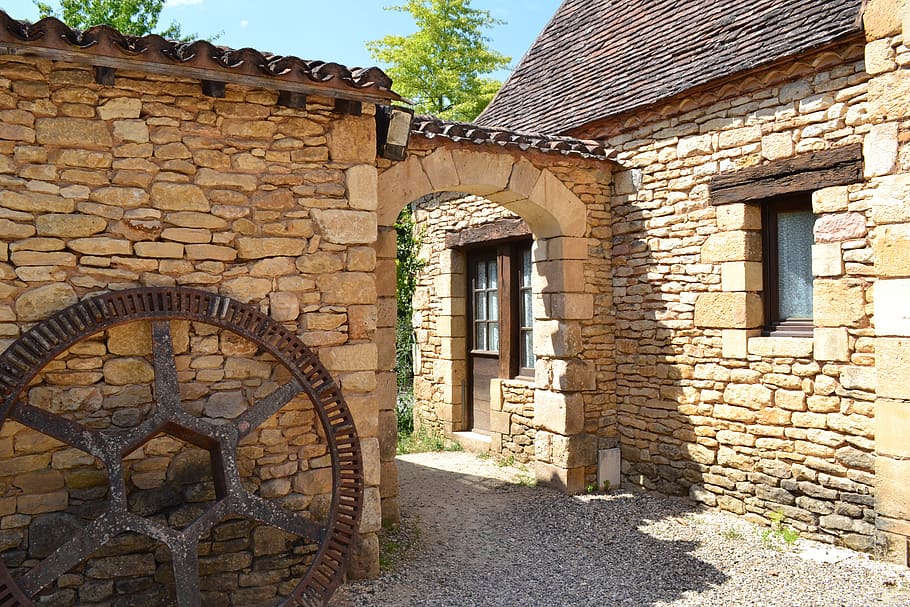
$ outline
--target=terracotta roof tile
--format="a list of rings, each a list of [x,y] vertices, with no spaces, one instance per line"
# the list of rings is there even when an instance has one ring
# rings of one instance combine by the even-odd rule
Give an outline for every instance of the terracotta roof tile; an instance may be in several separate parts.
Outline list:
[[[76,30],[53,18],[46,18],[32,24],[16,20],[0,9],[0,47],[61,59],[112,67],[134,66],[137,70],[264,86],[270,88],[357,100],[386,101],[402,99],[391,88],[392,80],[379,68],[349,68],[340,64],[304,60],[291,56],[278,56],[247,48],[237,50],[218,46],[202,40],[187,43],[171,41],[155,34],[139,37],[127,36],[108,26],[95,26],[83,31]]]
[[[514,129],[562,133],[592,121],[647,105],[716,79],[803,52],[860,31],[861,0],[566,0],[529,50],[492,103],[477,120],[477,124]]]
[[[475,124],[443,120],[434,116],[418,115],[412,119],[412,133],[431,139],[438,137],[446,138],[457,142],[466,141],[478,144],[494,144],[504,147],[513,147],[523,151],[534,150],[546,153],[557,153],[569,156],[577,156],[585,158],[614,159],[617,152],[597,141],[519,132],[496,128],[479,126]]]

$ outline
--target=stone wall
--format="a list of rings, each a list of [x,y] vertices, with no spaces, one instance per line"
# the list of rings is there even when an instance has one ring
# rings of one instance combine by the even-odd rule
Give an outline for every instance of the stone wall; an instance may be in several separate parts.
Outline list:
[[[857,40],[672,99],[663,104],[595,126],[580,135],[608,139],[629,170],[617,175],[612,203],[614,276],[612,289],[616,310],[617,392],[624,478],[635,484],[673,494],[688,494],[702,502],[766,523],[768,514],[779,510],[803,536],[869,550],[874,549],[876,462],[873,422],[876,388],[872,285],[875,278],[873,184],[864,182],[814,191],[813,206],[816,216],[814,257],[815,338],[762,338],[760,216],[758,206],[744,204],[712,205],[708,182],[720,173],[855,143],[866,143],[866,174],[883,164],[882,152],[896,145],[896,127],[881,128],[870,117],[869,73],[865,69],[863,40]]]
[[[375,125],[371,105],[364,104],[362,117],[335,113],[333,100],[310,95],[305,110],[277,106],[278,92],[227,85],[223,100],[202,96],[199,81],[118,71],[115,86],[96,85],[91,67],[6,55],[0,63],[0,330],[6,345],[37,320],[92,293],[138,286],[190,286],[221,293],[258,307],[314,348],[343,389],[362,438],[366,487],[361,541],[351,574],[370,575],[378,572],[378,530],[380,526],[380,478],[377,405],[378,377]],[[106,499],[106,471],[93,458],[10,421],[0,431],[0,544],[11,567],[29,567],[50,551],[48,530],[68,531],[97,516]],[[95,428],[117,431],[136,427],[152,408],[149,326],[136,323],[91,337],[54,360],[28,390],[28,403]],[[237,335],[197,323],[172,323],[184,409],[215,423],[226,423],[288,379],[285,369]],[[297,398],[245,441],[240,457],[244,483],[256,494],[317,520],[325,518],[332,484],[324,437],[309,399]],[[205,605],[257,605],[291,589],[312,551],[268,527],[228,519],[215,528],[200,550]],[[135,511],[183,526],[213,495],[204,451],[164,434],[127,456],[129,502]],[[123,536],[107,544],[90,561],[57,580],[53,604],[109,604],[129,595],[146,605],[170,603],[157,583],[169,580],[169,555],[143,538]]]

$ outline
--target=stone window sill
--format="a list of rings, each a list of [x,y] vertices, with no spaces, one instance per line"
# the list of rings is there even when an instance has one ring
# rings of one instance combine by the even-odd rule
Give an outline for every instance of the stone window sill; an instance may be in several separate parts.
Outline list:
[[[748,338],[748,353],[751,355],[771,357],[812,358],[815,340],[811,337],[790,337],[756,336]]]

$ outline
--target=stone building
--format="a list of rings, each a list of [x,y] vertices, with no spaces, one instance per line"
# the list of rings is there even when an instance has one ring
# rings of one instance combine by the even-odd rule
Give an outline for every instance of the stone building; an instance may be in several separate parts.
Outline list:
[[[617,3],[606,0],[569,0],[563,4],[475,126],[416,122],[411,160],[380,175],[380,202],[385,174],[409,171],[409,182],[428,179],[433,188],[415,188],[396,202],[441,189],[471,194],[458,200],[442,196],[414,205],[428,263],[415,298],[416,410],[420,425],[443,432],[466,446],[533,462],[540,479],[576,492],[607,479],[683,495],[763,523],[777,511],[804,536],[872,552],[907,564],[910,516],[910,320],[904,303],[910,295],[910,144],[909,7],[897,0]],[[563,165],[550,168],[584,207],[577,226],[556,244],[534,211],[514,206],[510,195],[436,184],[441,164],[413,158],[450,141],[510,140],[506,132],[540,132],[605,144],[606,152],[591,158],[566,146]]]

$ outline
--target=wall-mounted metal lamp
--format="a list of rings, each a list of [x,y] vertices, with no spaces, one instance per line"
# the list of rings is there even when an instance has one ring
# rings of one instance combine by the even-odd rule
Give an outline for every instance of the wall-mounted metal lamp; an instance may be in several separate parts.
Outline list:
[[[378,106],[376,113],[378,155],[386,159],[400,161],[405,159],[411,132],[411,124],[414,113],[413,109],[397,106]]]

